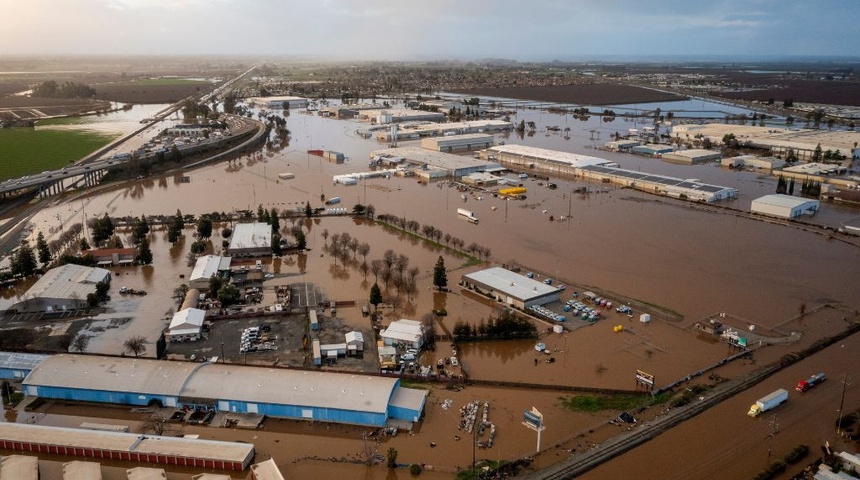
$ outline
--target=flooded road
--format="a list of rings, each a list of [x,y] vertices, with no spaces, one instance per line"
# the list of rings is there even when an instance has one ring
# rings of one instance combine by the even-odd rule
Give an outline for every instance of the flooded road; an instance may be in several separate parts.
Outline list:
[[[59,235],[61,227],[106,213],[112,216],[226,212],[257,208],[298,209],[338,195],[347,209],[358,203],[374,205],[377,213],[403,216],[491,249],[490,263],[519,263],[567,284],[589,285],[676,311],[685,318],[676,324],[654,322],[646,326],[614,314],[592,326],[562,335],[542,336],[557,362],[536,365],[533,340],[462,345],[461,358],[468,373],[479,379],[631,389],[635,368],[650,368],[661,385],[730,355],[726,344],[705,341],[690,330],[692,323],[723,311],[749,325],[776,328],[797,315],[801,304],[810,309],[828,302],[845,308],[821,324],[791,325],[806,334],[797,346],[768,347],[755,354],[758,362],[770,361],[845,326],[839,318],[859,309],[860,249],[813,233],[694,208],[690,204],[626,189],[571,180],[552,180],[559,186],[554,191],[527,179],[528,199],[508,202],[489,196],[464,202],[455,189],[436,183],[426,185],[409,178],[371,179],[350,187],[332,184],[332,175],[368,170],[369,151],[386,147],[353,134],[361,124],[293,113],[287,120],[292,134],[289,146],[188,172],[191,181],[183,184],[175,174],[138,180],[48,208],[33,218],[33,225],[49,237]],[[319,285],[335,300],[354,300],[357,306],[337,310],[348,325],[368,327],[358,308],[366,301],[374,275],[363,276],[355,260],[345,267],[328,254],[322,232],[347,232],[372,246],[367,261],[380,258],[387,248],[406,255],[419,270],[418,289],[385,318],[418,318],[441,305],[449,311],[442,324],[450,329],[457,320],[474,323],[492,314],[492,307],[466,296],[456,285],[461,275],[481,267],[460,268],[465,259],[413,237],[389,231],[376,224],[340,217],[302,220],[310,250],[307,255],[276,259],[265,268],[281,276],[266,282],[267,286],[306,280]],[[455,411],[469,400],[487,398],[505,423],[496,449],[486,451],[483,458],[515,458],[533,450],[534,435],[519,425],[523,410],[540,404],[551,426],[544,435],[544,445],[553,445],[606,423],[606,416],[572,413],[559,405],[559,393],[470,387],[460,393],[434,389],[420,433],[385,440],[383,447],[396,446],[403,461],[440,465],[442,479],[471,462],[471,451],[456,430]],[[164,230],[156,227],[150,235],[154,259],[153,266],[114,268],[113,299],[104,318],[133,320],[102,332],[91,340],[88,351],[117,354],[128,336],[141,333],[153,342],[178,304],[170,296],[192,271],[187,259],[194,230],[186,229],[184,240],[170,247]],[[543,131],[519,140],[514,133],[496,136],[498,140],[605,157],[630,168],[740,188],[739,208],[747,208],[752,199],[774,191],[776,181],[750,172],[732,172],[712,166],[680,166],[653,159],[593,150],[614,131],[634,127],[620,118],[609,124],[523,109],[514,120],[533,119],[540,125],[571,126],[570,138]],[[259,458],[274,455],[287,477],[326,474],[375,478],[406,478],[407,473],[329,463],[305,457],[358,455],[364,449],[360,431],[331,435],[343,426],[319,427],[309,433],[291,423],[284,433],[244,432],[257,445]],[[730,443],[756,421],[744,416],[748,404],[771,386],[770,380],[718,407],[746,421],[716,441]],[[702,416],[679,427],[687,429],[655,455],[664,464],[700,430],[721,430],[715,416]],[[450,294],[432,293],[432,267],[440,254],[447,264]],[[830,224],[857,212],[826,204],[813,221]],[[310,148],[343,151],[349,158],[340,166],[304,153]],[[630,472],[631,465],[652,464],[651,456],[636,456],[631,462],[622,458],[606,466]],[[148,290],[146,298],[124,298],[115,293],[121,285]],[[456,208],[466,206],[482,220],[477,226],[457,218]],[[739,464],[749,477],[760,458],[743,457]],[[729,365],[721,374],[734,376],[755,365]],[[210,250],[221,251],[220,227],[215,227]],[[845,362],[857,361],[856,348],[844,348]],[[206,435],[230,437],[233,431],[205,429]],[[441,400],[454,399],[453,410],[442,410]],[[619,476],[615,471],[602,477],[596,469],[589,479]],[[612,326],[621,323],[628,332],[613,334]],[[601,142],[591,141],[591,130],[601,131]],[[295,179],[279,180],[281,172],[294,173]],[[569,221],[550,221],[550,216],[571,216]],[[744,454],[732,451],[724,455],[729,461]],[[577,187],[588,187],[590,194],[573,194]],[[390,287],[386,297],[397,297],[396,288]],[[551,453],[556,460],[565,454],[560,449]],[[129,232],[119,232],[127,243]]]

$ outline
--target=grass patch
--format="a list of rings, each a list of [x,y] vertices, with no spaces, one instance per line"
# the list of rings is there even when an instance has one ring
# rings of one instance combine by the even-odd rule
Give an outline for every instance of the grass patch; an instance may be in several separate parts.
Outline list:
[[[427,383],[409,379],[401,379],[400,386],[408,388],[426,390],[428,391],[431,390],[431,386]]]
[[[560,401],[565,408],[575,411],[589,412],[591,413],[608,410],[632,410],[643,405],[648,403],[657,404],[662,403],[668,400],[668,395],[664,393],[655,396],[653,402],[647,397],[640,395],[576,395],[568,397],[560,397]]]
[[[111,135],[88,131],[60,130],[38,130],[27,128],[0,129],[0,179],[15,178],[48,170],[58,169],[85,156],[106,145],[119,135]]]

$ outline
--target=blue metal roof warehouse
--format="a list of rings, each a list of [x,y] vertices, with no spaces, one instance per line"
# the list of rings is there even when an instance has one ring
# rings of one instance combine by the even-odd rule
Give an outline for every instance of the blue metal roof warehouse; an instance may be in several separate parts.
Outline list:
[[[22,381],[26,395],[47,398],[134,405],[160,404],[171,407],[202,405],[222,411],[263,414],[274,417],[374,426],[385,426],[389,419],[410,422],[419,421],[425,404],[427,392],[401,387],[399,379],[361,375],[222,364],[179,362],[123,357],[59,354],[45,359]]]
[[[0,352],[0,379],[22,379],[43,360],[49,355],[39,354],[23,353],[13,352]]]

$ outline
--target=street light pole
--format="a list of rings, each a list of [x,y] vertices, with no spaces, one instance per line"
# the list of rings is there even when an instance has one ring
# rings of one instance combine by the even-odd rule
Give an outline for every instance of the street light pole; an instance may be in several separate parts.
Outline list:
[[[220,347],[221,345],[221,362],[224,363],[225,363],[224,349],[224,342],[221,342]]]

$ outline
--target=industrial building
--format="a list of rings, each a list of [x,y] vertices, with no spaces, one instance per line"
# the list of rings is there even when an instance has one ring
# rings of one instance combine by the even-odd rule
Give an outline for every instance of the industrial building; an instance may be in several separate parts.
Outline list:
[[[127,469],[126,474],[129,480],[166,480],[167,478],[165,470],[163,469],[144,467],[134,467],[136,468]]]
[[[13,423],[0,423],[0,448],[9,450],[100,459],[122,460],[156,464],[166,464],[190,467],[242,471],[248,467],[254,455],[254,445],[246,443],[193,439],[177,437],[151,436],[134,433],[113,432]]]
[[[255,222],[253,223],[238,223],[236,226],[230,239],[228,250],[231,256],[242,257],[255,257],[270,256],[272,253],[271,241],[272,237],[272,229],[271,225],[261,222]]]
[[[500,267],[494,267],[468,274],[462,275],[462,283],[464,287],[490,296],[496,300],[510,306],[521,309],[525,309],[535,305],[542,305],[559,300],[561,290],[557,288]]]
[[[500,168],[499,164],[491,160],[484,160],[428,150],[416,147],[403,147],[371,151],[371,158],[381,162],[387,159],[400,159],[404,162],[418,168],[414,170],[416,176],[427,179],[450,178],[459,178],[465,175],[490,169]]]
[[[378,124],[383,124],[398,123],[414,121],[421,121],[440,122],[445,120],[445,113],[422,110],[387,108],[385,109],[368,109],[360,112],[358,115]]]
[[[684,164],[701,164],[721,161],[721,152],[703,149],[690,149],[688,150],[681,150],[662,154],[661,158],[665,161]]]
[[[418,321],[406,319],[402,319],[391,322],[388,327],[379,333],[384,345],[389,346],[401,345],[411,348],[420,349],[424,346],[426,332],[423,325]]]
[[[71,264],[67,264],[47,271],[20,299],[10,305],[8,310],[16,311],[20,313],[56,312],[85,309],[89,308],[87,296],[96,292],[96,283],[110,283],[111,277],[110,271],[103,269]]]
[[[167,337],[168,341],[173,342],[177,342],[196,341],[202,338],[202,332],[205,315],[205,311],[195,308],[185,308],[175,313],[169,325]]]
[[[741,168],[748,167],[763,170],[770,171],[784,167],[787,163],[783,160],[775,157],[762,157],[755,155],[742,155],[735,157],[725,158],[721,160],[721,165],[725,167],[734,168]]]
[[[284,480],[284,478],[273,459],[271,458],[266,461],[251,465],[251,469],[253,477],[253,480]]]
[[[733,188],[707,184],[693,180],[688,180],[672,177],[612,167],[596,166],[587,166],[578,170],[584,178],[602,182],[612,183],[633,188],[647,192],[681,199],[711,203],[725,199],[737,197],[737,190]]]
[[[499,183],[500,177],[486,172],[477,172],[462,177],[461,180],[464,184],[477,186],[488,187],[497,185]]]
[[[547,169],[572,167],[579,168],[589,165],[618,165],[613,162],[601,158],[578,154],[512,144],[491,147],[481,152],[481,157],[486,158],[524,169],[533,169],[538,164],[544,165]]]
[[[395,131],[398,138],[405,140],[448,135],[457,135],[475,133],[492,133],[512,130],[514,125],[510,122],[501,120],[477,120],[473,121],[428,124],[424,123],[417,123],[413,125],[400,125],[399,129]],[[382,141],[392,141],[394,138],[391,131],[377,132],[377,140]]]
[[[177,362],[124,357],[61,354],[48,357],[24,379],[23,388],[25,395],[46,398],[142,406],[147,405],[162,405],[170,407],[203,407],[220,411],[263,414],[272,417],[384,427],[389,421],[415,422],[421,417],[426,399],[426,391],[417,396],[407,396],[415,401],[405,404],[389,405],[401,389],[399,379],[347,374],[225,364]]]
[[[254,99],[257,103],[261,103],[265,104],[265,107],[269,109],[280,109],[278,110],[288,109],[307,108],[309,102],[307,98],[292,96],[273,96],[271,97],[262,97]]]
[[[814,215],[818,210],[821,204],[818,200],[796,197],[791,195],[777,194],[769,194],[752,201],[751,212],[759,214],[789,219],[794,219],[804,215]]]
[[[625,140],[620,140],[605,142],[604,147],[609,150],[624,152],[628,152],[634,147],[638,146],[642,144],[642,142],[637,140],[631,140],[623,139]]]
[[[39,480],[39,470],[37,457],[26,455],[11,455],[0,458],[0,480]]]
[[[674,147],[668,145],[650,144],[645,144],[632,147],[630,151],[635,154],[657,157],[674,151]]]
[[[733,134],[739,143],[750,143],[753,147],[770,149],[774,155],[786,158],[790,149],[800,160],[809,161],[815,153],[816,147],[820,145],[822,152],[830,151],[834,152],[838,151],[849,158],[860,159],[860,133],[852,131],[809,129],[792,129],[763,126],[723,124],[714,123],[702,125],[675,125],[672,129],[673,136],[685,136],[689,139],[705,137],[717,144],[721,144],[725,135]]]
[[[189,278],[189,287],[204,291],[208,291],[210,279],[214,276],[225,277],[229,275],[231,262],[231,257],[227,256],[205,255],[197,259],[195,266]]]
[[[494,135],[474,133],[476,134],[448,135],[440,137],[429,137],[421,140],[421,147],[425,149],[443,152],[468,151],[488,148],[494,144]]]
[[[0,379],[23,379],[43,360],[49,355],[13,352],[0,352]]]
[[[75,460],[76,461],[66,462],[63,465],[63,480],[100,480],[102,479],[100,463]]]

